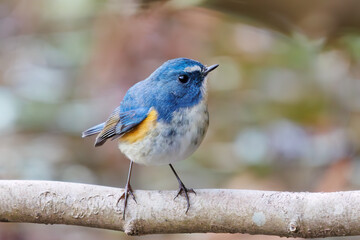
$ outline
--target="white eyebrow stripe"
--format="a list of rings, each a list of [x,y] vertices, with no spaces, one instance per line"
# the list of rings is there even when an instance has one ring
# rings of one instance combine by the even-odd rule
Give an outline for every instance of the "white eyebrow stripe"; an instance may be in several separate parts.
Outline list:
[[[187,67],[183,70],[186,72],[190,72],[188,73],[196,71],[201,71],[201,70],[200,66],[196,65],[189,67]]]

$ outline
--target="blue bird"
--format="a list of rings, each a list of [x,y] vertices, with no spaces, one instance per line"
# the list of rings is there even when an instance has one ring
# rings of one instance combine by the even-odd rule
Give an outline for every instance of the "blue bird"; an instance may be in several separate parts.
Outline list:
[[[207,107],[207,74],[219,66],[218,64],[207,67],[197,61],[185,58],[178,58],[167,61],[157,69],[147,78],[131,87],[118,107],[113,111],[105,122],[97,125],[83,132],[82,137],[98,134],[95,141],[95,146],[101,146],[109,139],[118,139],[118,146],[121,152],[130,159],[130,165],[124,193],[119,200],[124,199],[123,218],[125,218],[125,212],[129,195],[136,201],[130,182],[133,162],[148,165],[163,165],[168,164],[175,175],[179,184],[179,190],[175,198],[184,193],[187,203],[186,214],[190,207],[190,203],[188,193],[195,193],[193,189],[186,188],[173,167],[171,163],[186,159],[198,148],[204,137],[209,124],[209,117]]]

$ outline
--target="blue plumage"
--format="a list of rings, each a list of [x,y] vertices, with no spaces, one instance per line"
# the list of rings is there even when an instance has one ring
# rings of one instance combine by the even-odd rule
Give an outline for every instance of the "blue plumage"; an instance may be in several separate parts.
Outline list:
[[[149,107],[140,107],[142,108],[137,108],[129,111],[120,113],[120,122],[121,123],[116,126],[116,134],[122,134],[127,132],[140,123],[146,118],[150,109]]]
[[[98,134],[94,146],[100,146],[110,139],[119,138],[118,143],[119,149],[131,160],[128,181],[123,195],[120,199],[125,197],[123,216],[125,218],[125,210],[129,193],[134,197],[130,184],[131,171],[133,162],[149,165],[169,164],[179,183],[180,189],[178,195],[183,192],[187,201],[187,211],[190,206],[188,193],[195,192],[191,189],[187,189],[175,172],[172,163],[187,158],[198,148],[205,135],[209,122],[206,99],[206,78],[208,73],[215,69],[218,65],[207,67],[197,61],[185,58],[177,58],[166,62],[156,70],[146,79],[136,84],[129,89],[119,106],[113,111],[105,122],[97,125],[83,132],[83,137]]]
[[[120,105],[121,109],[121,112],[131,110],[140,107],[155,107],[159,115],[159,121],[171,122],[173,112],[181,108],[195,106],[202,98],[201,86],[204,79],[203,72],[206,68],[200,63],[190,59],[182,58],[178,58],[166,62],[145,80],[138,83],[129,89]],[[184,84],[178,81],[179,75],[183,75],[185,74],[189,76],[189,81]],[[198,66],[199,71],[185,72],[186,68],[196,67]]]
[[[172,119],[173,113],[182,108],[190,107],[198,104],[203,97],[202,84],[205,77],[206,67],[197,61],[185,58],[177,58],[166,62],[155,71],[146,79],[136,84],[129,89],[119,107],[115,109],[106,122],[93,127],[87,130],[83,133],[83,137],[89,136],[98,133],[100,133],[95,142],[95,146],[100,146],[105,143],[107,139],[119,137],[130,130],[135,127],[145,119],[151,107],[155,108],[158,114],[158,121],[163,121],[169,123]],[[188,82],[183,83],[178,80],[179,75],[184,75],[188,76]]]
[[[112,113],[107,120],[107,121],[94,127],[89,129],[84,132],[83,137],[89,136],[90,134],[84,135],[84,133],[93,133],[91,134],[99,133],[96,139],[95,144],[96,147],[105,144],[106,140],[111,138],[115,139],[121,136],[131,130],[140,123],[146,118],[150,108],[143,107],[123,112],[121,112],[121,108],[117,107]]]

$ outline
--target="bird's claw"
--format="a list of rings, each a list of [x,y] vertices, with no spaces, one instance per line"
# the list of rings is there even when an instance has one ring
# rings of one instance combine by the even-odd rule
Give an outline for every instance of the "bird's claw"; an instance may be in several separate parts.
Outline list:
[[[196,192],[191,188],[187,188],[183,187],[185,188],[180,187],[177,194],[174,199],[178,197],[179,195],[183,195],[184,193],[185,192],[186,192],[185,194],[186,195],[186,193],[193,193],[196,195]]]
[[[121,199],[128,198],[126,197],[130,194],[135,202],[137,203],[136,199],[133,193],[133,191],[130,185],[126,188],[125,187],[125,191],[124,192],[118,200],[118,204]]]
[[[118,200],[117,202],[117,206],[121,199],[124,199],[123,215],[123,219],[125,219],[126,208],[128,199],[128,197],[130,194],[135,202],[136,203],[137,203],[136,199],[133,193],[133,191],[130,184],[127,184],[125,188],[124,192]]]
[[[174,199],[175,199],[180,195],[184,195],[185,198],[187,202],[187,209],[185,213],[187,213],[190,207],[190,203],[188,193],[194,193],[196,196],[196,192],[191,188],[186,188],[184,184],[180,183],[182,184],[179,184],[179,189],[177,194]]]

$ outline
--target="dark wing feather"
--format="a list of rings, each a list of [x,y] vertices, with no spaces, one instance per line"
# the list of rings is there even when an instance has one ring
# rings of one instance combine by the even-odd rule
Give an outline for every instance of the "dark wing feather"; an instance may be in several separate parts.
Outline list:
[[[147,117],[149,110],[148,108],[140,108],[132,110],[125,112],[120,112],[120,106],[114,110],[105,123],[104,127],[97,137],[95,142],[95,146],[100,146],[104,144],[106,140],[110,138],[115,139],[121,136],[125,133],[129,131],[139,124]]]

